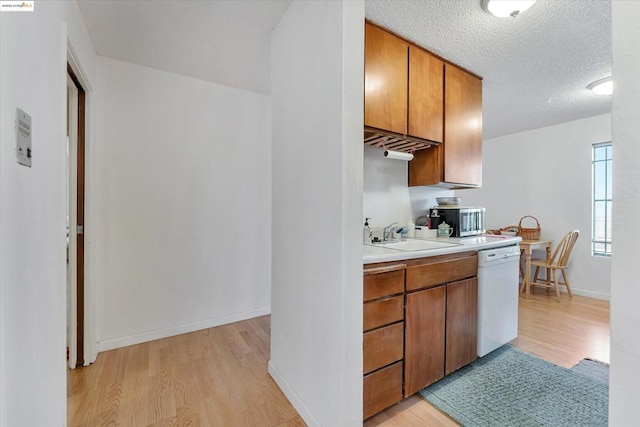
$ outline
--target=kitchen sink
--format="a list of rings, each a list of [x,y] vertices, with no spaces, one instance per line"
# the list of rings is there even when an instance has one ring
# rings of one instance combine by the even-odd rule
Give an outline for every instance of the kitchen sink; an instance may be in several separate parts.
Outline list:
[[[444,248],[448,247],[459,246],[459,243],[447,242],[439,240],[427,240],[409,239],[404,241],[395,241],[380,243],[372,243],[371,246],[409,252],[414,251],[428,250]]]

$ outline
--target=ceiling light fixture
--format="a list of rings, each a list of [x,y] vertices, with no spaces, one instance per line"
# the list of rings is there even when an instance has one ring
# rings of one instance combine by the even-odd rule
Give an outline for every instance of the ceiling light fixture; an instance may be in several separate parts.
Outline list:
[[[608,96],[612,95],[613,91],[613,84],[612,77],[610,76],[598,80],[591,83],[586,87],[591,90],[596,94]]]
[[[482,0],[482,6],[484,10],[500,18],[511,17],[515,17],[530,8],[534,4],[536,0]]]

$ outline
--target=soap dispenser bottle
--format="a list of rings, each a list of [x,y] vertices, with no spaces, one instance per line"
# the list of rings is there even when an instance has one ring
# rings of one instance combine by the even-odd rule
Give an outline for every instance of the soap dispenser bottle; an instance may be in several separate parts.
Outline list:
[[[372,218],[365,218],[365,221],[363,231],[363,244],[370,244],[372,241],[372,231],[369,225],[368,220]]]
[[[413,220],[413,217],[410,217],[410,219],[407,225],[408,230],[407,237],[412,238],[416,237],[415,236],[415,224]]]

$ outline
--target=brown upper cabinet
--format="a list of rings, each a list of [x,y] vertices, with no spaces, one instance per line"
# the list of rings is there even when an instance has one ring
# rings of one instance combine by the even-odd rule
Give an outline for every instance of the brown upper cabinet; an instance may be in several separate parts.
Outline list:
[[[444,182],[448,183],[480,186],[482,182],[482,80],[454,66],[447,64],[445,68],[446,72],[445,99],[445,131],[444,164]]]
[[[436,142],[432,147],[415,151],[415,159],[409,163],[409,186],[438,186],[450,188],[480,187],[482,182],[482,82],[480,78],[413,44],[367,21],[365,27],[365,133],[391,135],[412,141]]]
[[[433,55],[370,23],[366,23],[365,28],[365,127],[435,142],[443,142],[443,84],[444,62]]]
[[[405,135],[407,130],[407,113],[408,43],[397,37],[377,27],[367,23],[365,27],[365,126]]]
[[[408,115],[408,135],[436,142],[443,142],[443,102],[444,64],[441,60],[427,52],[414,46],[409,47],[409,75],[408,96],[409,100]]]
[[[409,163],[409,186],[416,186],[433,185],[454,188],[480,187],[482,183],[482,81],[478,78],[451,64],[445,64],[444,127],[444,140],[442,145],[428,149],[416,152],[414,160]]]

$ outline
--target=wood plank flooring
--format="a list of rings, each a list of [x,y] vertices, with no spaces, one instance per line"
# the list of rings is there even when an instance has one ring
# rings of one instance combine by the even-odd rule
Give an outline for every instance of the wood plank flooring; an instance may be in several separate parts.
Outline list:
[[[91,366],[68,371],[68,425],[81,427],[116,426],[301,426],[305,424],[267,373],[269,354],[270,317],[265,316],[246,321],[100,353],[96,362]],[[551,293],[536,289],[529,299],[520,298],[519,337],[512,343],[519,348],[564,367],[571,367],[585,356],[609,362],[609,302],[577,296],[570,300],[564,293],[559,304]],[[365,426],[456,426],[455,422],[420,398],[413,396],[366,421]]]
[[[270,352],[270,316],[265,316],[232,324],[100,353],[95,363],[91,366],[68,371],[68,426],[86,427],[111,426],[304,426],[304,423],[266,371]]]

